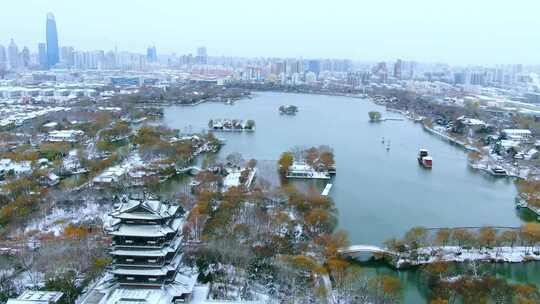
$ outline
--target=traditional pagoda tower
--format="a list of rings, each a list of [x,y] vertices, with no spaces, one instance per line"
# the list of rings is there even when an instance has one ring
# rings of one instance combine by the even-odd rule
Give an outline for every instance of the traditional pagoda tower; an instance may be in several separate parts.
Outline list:
[[[113,260],[110,272],[117,283],[124,287],[165,287],[176,286],[178,290],[183,290],[188,295],[192,289],[196,279],[192,271],[185,273],[186,267],[182,265],[182,238],[181,233],[183,221],[183,210],[179,205],[153,198],[145,197],[129,197],[125,196],[120,199],[120,204],[110,215],[110,222],[105,228],[108,234],[112,236],[111,255]]]
[[[188,302],[193,294],[198,275],[197,269],[183,264],[182,237],[181,233],[184,219],[181,206],[144,195],[139,197],[123,196],[112,212],[104,218],[104,229],[112,238],[110,253],[113,259],[110,269],[82,299],[82,304],[115,304],[130,303],[153,304],[166,304]]]

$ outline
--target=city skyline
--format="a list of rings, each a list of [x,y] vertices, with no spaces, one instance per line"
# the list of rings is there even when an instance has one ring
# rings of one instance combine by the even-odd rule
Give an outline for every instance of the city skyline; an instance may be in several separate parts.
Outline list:
[[[227,4],[184,2],[180,4],[169,1],[147,3],[138,0],[128,8],[123,0],[100,6],[101,0],[95,1],[82,11],[68,1],[57,0],[44,2],[29,0],[10,4],[10,13],[0,19],[2,45],[6,45],[10,38],[14,38],[19,47],[27,46],[35,53],[40,42],[44,42],[43,17],[49,12],[56,14],[59,46],[71,46],[83,50],[115,49],[144,53],[149,45],[156,45],[159,54],[181,53],[194,53],[195,47],[205,45],[213,56],[253,57],[342,58],[364,61],[389,61],[397,58],[427,62],[447,62],[453,64],[483,64],[540,63],[540,56],[536,53],[540,43],[534,40],[535,17],[533,13],[540,5],[529,1],[519,6],[489,2],[489,17],[485,7],[486,1],[465,5],[464,1],[455,1],[451,4],[435,5],[425,1],[385,4],[357,4],[347,1],[333,4],[333,11],[328,11],[326,6],[318,4],[276,2],[264,10],[257,10],[242,1]],[[15,16],[27,16],[22,24]],[[128,14],[118,15],[123,11],[130,10]]]

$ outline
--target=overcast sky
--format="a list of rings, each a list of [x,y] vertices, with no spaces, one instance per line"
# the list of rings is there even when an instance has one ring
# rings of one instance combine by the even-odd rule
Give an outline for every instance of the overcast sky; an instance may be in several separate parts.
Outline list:
[[[324,58],[328,57],[370,61],[403,59],[460,64],[540,63],[540,0],[334,0],[328,1],[306,0],[274,0],[268,1],[244,0],[6,0],[0,4],[0,43],[6,46],[12,37],[20,47],[27,45],[33,51],[37,51],[37,43],[45,40],[46,12],[54,12],[58,28],[60,44],[86,50],[113,49],[116,44],[119,50],[145,52],[148,45],[155,44],[159,53],[194,53],[197,46],[206,45],[210,56],[285,57]]]

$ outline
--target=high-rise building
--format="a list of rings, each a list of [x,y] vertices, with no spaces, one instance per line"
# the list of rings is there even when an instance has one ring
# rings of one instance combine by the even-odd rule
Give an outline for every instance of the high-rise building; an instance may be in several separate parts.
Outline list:
[[[20,59],[19,56],[19,52],[18,48],[13,39],[12,38],[8,47],[8,58],[9,68],[13,70],[18,68]]]
[[[284,61],[278,61],[273,64],[273,67],[272,72],[277,75],[280,75],[285,73],[286,71],[286,62]]]
[[[311,72],[313,72],[318,78],[318,76],[320,72],[320,61],[318,60],[309,60],[308,63],[308,71]]]
[[[198,47],[197,50],[196,63],[199,64],[207,64],[207,51],[206,47],[202,46],[204,47]]]
[[[59,51],[58,36],[56,24],[54,15],[48,12],[46,22],[46,39],[47,49],[48,63],[48,67],[52,67],[59,62]]]
[[[153,46],[149,46],[147,49],[147,61],[150,62],[157,62],[157,53],[155,45]]]
[[[380,82],[386,83],[388,78],[388,71],[387,67],[386,62],[378,62],[375,67],[373,67],[372,71],[373,75],[378,77]]]
[[[402,60],[400,59],[398,59],[394,65],[394,74],[393,76],[398,79],[401,79],[402,77]]]
[[[466,73],[464,72],[455,72],[454,75],[454,84],[465,84],[466,82]]]
[[[116,53],[112,51],[110,51],[105,54],[103,66],[102,68],[104,69],[113,70],[111,69],[116,69],[117,66]]]
[[[290,74],[300,73],[300,68],[299,61],[297,60],[290,60],[288,65],[290,72]]]
[[[2,45],[0,45],[0,69],[4,69],[7,68],[7,55],[5,47]]]
[[[38,58],[40,69],[47,69],[48,67],[48,60],[47,55],[46,44],[44,43],[39,43],[38,46]]]
[[[332,60],[329,59],[325,59],[320,61],[320,70],[323,71],[333,71],[333,65]]]
[[[28,68],[30,64],[30,53],[28,47],[25,46],[22,51],[21,54],[21,62],[23,67]]]
[[[470,73],[470,84],[473,85],[485,85],[485,79],[486,77],[485,72],[481,71],[475,72],[477,71]]]
[[[69,46],[65,46],[60,49],[60,61],[64,66],[69,68],[73,66],[74,64],[74,48]]]

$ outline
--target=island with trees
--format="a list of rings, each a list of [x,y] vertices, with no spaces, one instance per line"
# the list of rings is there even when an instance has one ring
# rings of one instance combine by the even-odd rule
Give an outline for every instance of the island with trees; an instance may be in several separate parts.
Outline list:
[[[215,131],[255,131],[255,120],[246,120],[246,121],[238,119],[211,119],[208,123],[209,129]]]
[[[380,122],[382,118],[382,116],[380,112],[376,111],[372,111],[368,112],[368,117],[369,115],[370,122]]]
[[[291,115],[296,115],[296,114],[298,111],[298,107],[294,105],[281,105],[279,108],[279,110],[280,114]]]
[[[329,146],[320,146],[304,149],[300,148],[296,148],[292,151],[288,151],[283,153],[278,161],[278,170],[282,178],[295,178],[318,179],[330,179],[332,175],[336,175],[336,169],[333,151]]]

